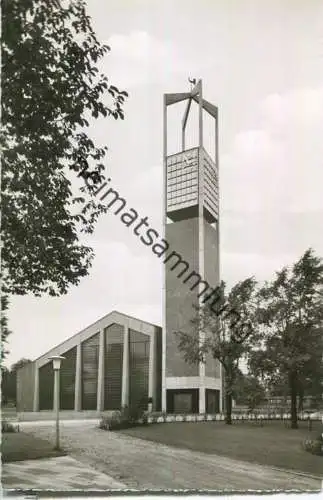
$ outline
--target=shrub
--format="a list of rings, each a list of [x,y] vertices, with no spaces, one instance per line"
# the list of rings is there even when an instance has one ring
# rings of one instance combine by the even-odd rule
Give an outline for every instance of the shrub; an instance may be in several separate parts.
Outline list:
[[[319,434],[316,438],[312,439],[313,438],[308,438],[303,441],[303,447],[306,451],[315,455],[319,455],[323,456],[323,439],[322,434]]]
[[[121,411],[114,411],[106,415],[102,415],[99,425],[99,428],[105,430],[118,430],[128,428],[137,425],[138,423],[147,424],[148,422],[148,414],[141,405],[137,405],[136,404],[123,407]]]
[[[2,433],[13,433],[18,431],[19,430],[18,427],[7,421],[3,420],[2,421]]]
[[[125,420],[132,424],[136,423],[142,417],[144,413],[144,410],[140,405],[132,404],[131,405],[123,407],[121,412],[123,420]]]
[[[108,430],[112,430],[114,428],[118,427],[119,424],[120,426],[121,420],[121,412],[119,411],[113,411],[103,415],[102,414],[99,426],[100,429]]]
[[[122,419],[127,420],[130,424],[134,424],[145,419],[145,415],[147,414],[147,406],[143,400],[140,400],[139,403],[133,403],[127,406],[123,407],[121,411]]]
[[[141,421],[142,424],[147,425],[148,423],[148,418],[150,415],[148,411],[145,411],[142,416]]]

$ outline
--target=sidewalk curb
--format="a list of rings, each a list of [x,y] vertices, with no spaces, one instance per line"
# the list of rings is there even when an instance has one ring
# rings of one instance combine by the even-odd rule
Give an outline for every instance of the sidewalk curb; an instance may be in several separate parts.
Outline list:
[[[257,463],[257,465],[264,467],[267,467],[273,470],[275,470],[279,472],[282,472],[287,474],[291,474],[304,477],[310,478],[312,479],[321,481],[321,482],[323,486],[323,476],[319,477],[320,476],[311,475],[313,474],[297,471],[295,471],[291,469],[286,469],[272,466],[268,465],[265,465]]]

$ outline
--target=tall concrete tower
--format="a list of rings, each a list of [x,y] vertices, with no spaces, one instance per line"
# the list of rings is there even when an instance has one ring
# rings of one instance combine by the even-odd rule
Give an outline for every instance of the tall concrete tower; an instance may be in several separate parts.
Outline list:
[[[163,323],[162,407],[164,411],[185,413],[213,413],[221,410],[222,394],[221,369],[220,364],[208,356],[205,363],[191,365],[185,362],[182,354],[178,349],[175,331],[192,331],[193,326],[191,320],[196,314],[196,308],[201,307],[208,292],[219,285],[219,211],[218,154],[218,108],[202,98],[202,83],[200,79],[188,93],[164,94],[164,237],[173,252],[164,262]],[[167,115],[168,107],[182,101],[188,101],[182,121],[182,149],[175,154],[168,155],[168,124]],[[185,144],[187,122],[192,105],[198,106],[198,143],[194,148],[186,149]],[[215,153],[213,159],[203,146],[203,119],[206,112],[214,119],[215,141]],[[198,336],[203,342],[203,331]]]

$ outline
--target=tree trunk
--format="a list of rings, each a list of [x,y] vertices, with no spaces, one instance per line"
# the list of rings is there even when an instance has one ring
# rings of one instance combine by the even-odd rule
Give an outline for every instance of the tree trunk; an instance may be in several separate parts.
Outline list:
[[[299,401],[298,404],[298,411],[301,412],[303,411],[304,399],[304,388],[302,384],[300,384],[298,390]]]
[[[291,428],[293,429],[297,429],[298,427],[297,412],[297,377],[295,373],[291,371],[289,379],[290,385],[291,407]]]
[[[232,423],[232,394],[230,393],[226,393],[226,410],[225,423],[229,425],[233,424]]]
[[[225,368],[225,423],[231,426],[232,422],[232,408],[233,394],[233,390],[235,379],[234,366],[232,366],[232,363],[228,363],[228,364]]]
[[[226,396],[226,409],[225,422],[227,425],[231,425],[232,423],[232,395],[231,393],[227,393]]]

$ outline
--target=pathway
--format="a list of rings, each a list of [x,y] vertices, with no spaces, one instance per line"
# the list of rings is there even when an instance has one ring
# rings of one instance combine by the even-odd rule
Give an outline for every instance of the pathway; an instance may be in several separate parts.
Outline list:
[[[244,462],[220,456],[176,448],[135,438],[120,433],[100,430],[91,422],[70,423],[61,422],[61,438],[62,446],[73,456],[85,464],[110,475],[130,488],[159,490],[172,489],[198,489],[235,491],[258,490],[318,490],[322,487],[320,480],[291,472],[275,470],[269,467]],[[23,430],[44,438],[54,441],[54,426],[43,423],[39,425],[22,424]]]
[[[62,491],[89,490],[99,490],[124,489],[126,485],[106,475],[88,467],[69,456],[55,457],[56,458],[28,460],[2,464],[2,485],[5,490],[19,489],[26,490],[58,490]]]

